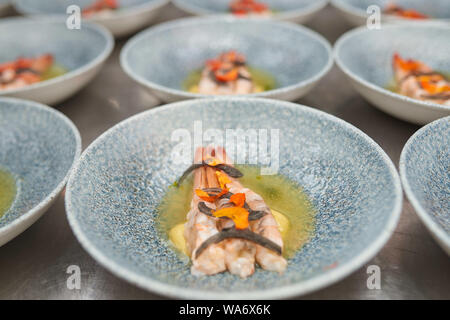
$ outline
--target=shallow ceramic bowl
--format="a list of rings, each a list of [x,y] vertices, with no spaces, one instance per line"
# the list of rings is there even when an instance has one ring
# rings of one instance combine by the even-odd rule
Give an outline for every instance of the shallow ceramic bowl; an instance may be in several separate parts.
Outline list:
[[[332,56],[329,43],[320,35],[304,27],[284,22],[256,19],[241,19],[228,16],[218,16],[216,17],[189,18],[166,23],[142,32],[130,40],[123,48],[121,54],[121,65],[127,74],[164,101],[174,101],[191,98],[208,97],[212,96],[186,92],[182,87],[187,76],[193,71],[202,68],[206,60],[210,59],[227,50],[236,50],[246,55],[249,65],[268,72],[275,77],[278,87],[273,90],[247,95],[275,98],[285,100],[295,100],[309,92],[332,66]]]
[[[414,207],[419,217],[436,240],[450,256],[450,116],[433,122],[417,131],[407,142],[402,152],[400,162],[400,173],[406,195]]]
[[[393,92],[385,88],[393,81],[392,58],[393,54],[397,52],[404,57],[420,60],[427,64],[437,71],[446,73],[450,72],[450,60],[448,54],[450,50],[450,26],[431,26],[409,24],[405,25],[383,25],[382,30],[370,30],[365,27],[361,27],[346,33],[336,42],[334,49],[335,62],[344,73],[357,91],[375,106],[383,111],[403,120],[419,124],[424,124],[445,116],[450,115],[450,106],[416,100]]]
[[[106,132],[88,147],[81,157],[69,180],[66,195],[66,209],[71,227],[81,244],[96,260],[113,273],[143,288],[165,295],[185,298],[230,299],[271,299],[303,294],[336,282],[360,267],[377,253],[389,238],[397,223],[401,211],[402,195],[399,177],[389,158],[375,142],[353,126],[335,117],[308,107],[270,99],[248,98],[215,98],[192,100],[171,104],[142,113],[122,122]],[[191,275],[189,259],[180,257],[157,226],[158,217],[156,209],[165,192],[189,165],[192,158],[188,156],[180,160],[171,156],[180,140],[171,138],[172,134],[192,138],[194,121],[201,121],[204,134],[224,135],[224,129],[279,129],[279,173],[301,185],[318,211],[314,235],[304,247],[288,260],[288,267],[283,275],[257,269],[254,275],[245,280],[228,273],[198,278]],[[269,135],[275,149],[276,134],[268,130]]]
[[[63,20],[57,19],[32,20],[23,18],[9,18],[0,21],[0,62],[12,61],[20,57],[33,57],[46,53],[53,53],[56,62],[66,68],[68,72],[58,77],[17,89],[0,90],[0,96],[5,95],[31,100],[47,104],[55,104],[69,97],[81,89],[96,75],[111,52],[114,44],[113,38],[107,30],[100,26],[88,23],[83,24],[82,30],[68,30]]]
[[[262,2],[268,5],[270,9],[275,11],[274,18],[280,20],[301,23],[305,23],[312,19],[321,9],[325,7],[329,0],[263,0]],[[213,1],[205,0],[174,0],[173,3],[178,7],[184,11],[191,14],[196,15],[221,14],[225,14],[229,13],[229,5],[232,0],[217,0]]]
[[[10,10],[10,0],[0,0],[0,17],[7,14]]]
[[[56,199],[65,185],[70,171],[78,158],[81,150],[81,142],[79,132],[71,121],[61,113],[49,107],[35,102],[10,98],[0,98],[0,168],[12,174],[15,179],[17,190],[15,199],[11,207],[0,219],[0,245],[4,244],[18,235],[34,223]]]
[[[396,1],[388,0],[331,0],[331,3],[338,11],[351,25],[355,26],[366,25],[369,16],[373,15],[373,11],[367,12],[369,6],[375,5],[380,8],[381,18],[382,21],[391,22],[400,22],[411,21],[411,19],[407,19],[390,15],[386,15],[382,13],[385,7],[390,3],[394,3],[406,9],[413,9],[429,16],[431,19],[417,20],[412,20],[416,23],[450,23],[450,2],[446,0],[394,0]]]
[[[91,17],[85,20],[96,22],[104,26],[111,31],[114,36],[121,37],[131,34],[147,26],[157,17],[161,10],[170,0],[117,0],[121,9],[107,16]],[[40,15],[63,15],[67,17],[66,9],[71,5],[78,5],[81,9],[92,4],[95,0],[41,0],[37,1],[33,0],[16,0],[14,4],[17,11],[25,15],[37,16]]]

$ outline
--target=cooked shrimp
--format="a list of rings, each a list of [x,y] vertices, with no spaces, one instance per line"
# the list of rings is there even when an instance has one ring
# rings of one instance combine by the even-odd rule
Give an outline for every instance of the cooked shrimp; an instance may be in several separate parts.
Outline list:
[[[244,193],[248,204],[252,210],[263,211],[267,213],[260,219],[251,223],[251,230],[274,242],[283,248],[283,241],[280,232],[278,228],[278,224],[272,214],[269,207],[265,203],[261,196],[249,189],[244,187],[235,179],[229,178],[232,182],[227,185],[231,193]],[[256,260],[260,266],[264,269],[272,271],[283,272],[287,265],[287,261],[280,255],[270,250],[259,245],[256,245]],[[216,158],[230,165],[233,164],[222,147],[217,147],[215,153]]]
[[[450,82],[444,77],[422,62],[414,60],[404,60],[396,53],[393,57],[393,69],[398,88],[399,93],[417,99],[441,104],[450,105]]]
[[[256,246],[252,242],[239,239],[228,239],[223,242],[225,251],[225,261],[228,271],[233,274],[240,276],[241,278],[245,278],[253,274],[255,269],[255,260]],[[220,187],[216,174],[216,170],[210,167],[206,167],[209,187]],[[233,227],[234,225],[233,221],[229,220],[219,220],[219,228],[220,230]],[[215,202],[217,209],[222,208],[230,204],[228,199],[221,199]],[[214,151],[208,148],[208,152],[204,154],[205,158],[213,156]]]
[[[252,77],[247,68],[244,56],[233,51],[229,51],[220,55],[217,59],[207,60],[206,65],[201,74],[201,78],[198,87],[198,92],[202,94],[231,95],[229,94],[246,94],[255,92],[256,88],[253,82]]]
[[[42,74],[48,70],[53,65],[53,56],[49,54],[45,54],[34,58],[18,58],[17,60],[0,64],[0,89],[14,89],[23,87],[43,80]]]
[[[187,221],[185,224],[185,230],[184,234],[192,262],[191,273],[195,275],[210,275],[222,272],[226,270],[225,261],[225,252],[222,244],[213,244],[206,249],[197,258],[195,255],[196,251],[203,242],[219,232],[216,225],[216,218],[205,215],[198,210],[198,205],[200,198],[194,193],[191,205],[191,209],[187,215]],[[202,167],[195,170],[194,177],[194,190],[198,188],[208,188],[207,181],[206,168]],[[195,163],[202,162],[203,148],[197,148],[195,155]],[[215,205],[208,204],[213,210]]]

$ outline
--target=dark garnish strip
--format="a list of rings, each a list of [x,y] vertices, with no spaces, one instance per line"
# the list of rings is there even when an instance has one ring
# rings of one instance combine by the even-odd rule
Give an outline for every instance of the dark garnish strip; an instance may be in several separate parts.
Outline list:
[[[231,238],[248,240],[264,247],[275,252],[280,255],[282,254],[282,249],[279,245],[268,239],[258,234],[247,229],[242,230],[238,230],[234,228],[227,228],[212,236],[203,242],[196,251],[195,256],[196,260],[202,252],[210,245],[219,243],[227,239]]]
[[[175,185],[179,186],[184,179],[194,170],[204,166],[204,164],[202,163],[198,164],[193,164],[186,170],[175,184]]]
[[[268,213],[264,211],[255,211],[251,209],[247,206],[249,208],[244,208],[249,211],[249,215],[248,220],[251,221],[257,220],[261,218]],[[214,217],[215,217],[213,214],[213,210],[206,205],[205,202],[201,202],[198,204],[198,208],[200,212],[209,216]],[[221,217],[219,218],[226,219],[230,219],[227,217]]]
[[[212,168],[216,168],[224,172],[228,175],[233,178],[239,178],[243,176],[243,175],[239,170],[232,166],[225,164],[220,164],[215,166]]]
[[[201,162],[203,163],[196,164],[192,164],[183,174],[180,178],[180,179],[174,184],[179,186],[184,179],[193,171],[203,166],[209,166],[213,168],[216,168],[224,172],[228,175],[233,178],[239,178],[243,176],[243,174],[237,169],[229,165],[225,164],[221,164],[214,166],[210,165],[205,162]]]
[[[450,99],[450,93],[442,92],[441,93],[431,94],[422,94],[421,97],[427,99],[434,100],[432,99],[439,100],[445,100]]]

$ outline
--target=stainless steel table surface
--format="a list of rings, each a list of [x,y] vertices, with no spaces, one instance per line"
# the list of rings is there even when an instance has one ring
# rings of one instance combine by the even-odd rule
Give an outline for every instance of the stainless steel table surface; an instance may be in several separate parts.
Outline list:
[[[42,218],[22,234],[0,248],[0,299],[159,299],[164,298],[131,285],[108,272],[84,251],[74,236],[67,222],[63,197],[60,197]],[[401,219],[391,239],[375,258],[348,277],[329,287],[299,298],[310,299],[450,299],[450,259],[431,237],[416,215],[410,203],[405,198]],[[124,74],[119,65],[119,53],[126,39],[116,41],[116,48],[99,75],[85,88],[73,97],[56,107],[70,118],[76,125],[81,133],[84,148],[107,129],[129,116],[162,104],[158,100],[146,92]],[[314,90],[297,102],[325,111],[343,119],[354,125],[371,137],[385,150],[397,166],[402,148],[407,140],[419,127],[396,119],[372,107],[353,90],[338,69],[334,67]],[[343,33],[351,28],[332,7],[327,7],[307,26],[324,35],[332,44]],[[69,265],[78,265],[81,270],[81,290],[69,290],[66,285],[67,275],[66,270]],[[369,290],[366,283],[368,276],[367,265],[378,265],[381,270],[381,290]],[[172,6],[168,6],[156,23],[184,16],[182,12]]]

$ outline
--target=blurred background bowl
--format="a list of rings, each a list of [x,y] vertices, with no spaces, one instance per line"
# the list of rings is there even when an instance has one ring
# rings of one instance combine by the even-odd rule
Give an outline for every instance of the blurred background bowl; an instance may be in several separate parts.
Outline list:
[[[0,0],[0,17],[9,13],[11,7],[10,4],[11,1],[9,0]]]
[[[450,115],[450,106],[413,99],[387,89],[394,79],[392,64],[393,53],[398,52],[402,57],[422,61],[438,72],[450,74],[450,26],[435,26],[409,23],[411,24],[393,25],[383,24],[381,30],[369,30],[365,26],[349,31],[339,38],[334,47],[334,57],[337,65],[343,72],[355,89],[365,98],[377,108],[393,116],[406,121],[418,124],[425,124],[442,117]]]
[[[312,19],[317,13],[327,5],[328,0],[263,0],[262,2],[268,5],[268,8],[275,11],[273,18],[275,19],[299,23],[305,23]],[[229,13],[229,5],[232,0],[216,0],[212,1],[208,0],[173,0],[173,2],[177,7],[190,14],[197,15],[220,14],[225,14]]]
[[[0,20],[0,63],[15,60],[20,57],[35,57],[39,55],[48,53],[54,55],[54,61],[69,71],[57,77],[16,89],[0,90],[0,96],[11,96],[53,105],[69,97],[86,85],[98,72],[103,64],[110,54],[114,45],[114,41],[110,33],[103,27],[89,23],[84,23],[81,30],[69,30],[65,24],[65,20],[53,19],[32,20],[24,18],[8,18]]]
[[[106,27],[116,37],[122,37],[134,33],[150,24],[158,15],[162,9],[170,0],[118,0],[119,9],[107,16],[93,16],[85,19],[88,21],[96,22]],[[23,15],[37,16],[48,15],[61,15],[67,17],[66,11],[68,6],[73,5],[77,5],[82,9],[87,6],[91,5],[96,0],[41,0],[37,1],[33,0],[16,0],[14,3],[15,9]]]
[[[170,102],[190,98],[212,97],[205,95],[189,92],[183,89],[183,83],[191,72],[203,68],[205,62],[225,51],[235,50],[246,55],[248,65],[269,73],[275,78],[277,85],[275,89],[247,95],[274,98],[284,100],[295,100],[309,92],[330,69],[332,65],[331,47],[326,39],[317,33],[299,25],[264,19],[236,18],[229,16],[214,16],[216,17],[187,18],[162,24],[144,31],[129,40],[122,50],[120,59],[122,67],[127,74],[162,100]]]
[[[10,209],[0,219],[0,246],[11,240],[34,223],[58,197],[65,185],[71,170],[81,151],[81,140],[78,130],[70,120],[61,113],[49,107],[30,101],[0,97],[0,169],[5,170],[13,176],[17,187],[16,197]]]
[[[269,99],[243,98],[215,98],[183,101],[140,113],[118,124],[100,136],[85,150],[69,180],[65,199],[68,219],[74,233],[84,248],[103,266],[118,276],[146,289],[165,295],[193,299],[271,299],[303,294],[331,284],[355,271],[372,258],[384,245],[394,230],[399,218],[403,199],[399,177],[390,159],[374,141],[353,126],[329,114],[301,105]],[[167,190],[190,164],[180,165],[180,160],[171,156],[179,142],[172,139],[174,131],[186,130],[186,137],[193,139],[195,121],[201,121],[205,133],[209,128],[224,135],[227,129],[268,129],[279,129],[279,173],[301,186],[312,202],[317,212],[314,232],[308,242],[288,260],[287,270],[282,275],[257,268],[255,274],[244,280],[227,272],[217,275],[199,278],[190,274],[190,260],[182,257],[173,248],[166,235],[158,226],[158,213],[156,209]],[[260,158],[250,158],[258,165],[263,165]],[[184,160],[193,159],[187,155]]]
[[[379,7],[380,9],[382,21],[389,22],[400,22],[411,21],[411,19],[407,19],[382,13],[388,4],[393,3],[400,6],[404,9],[414,9],[421,13],[428,15],[431,18],[422,20],[418,19],[413,20],[416,23],[429,23],[431,22],[450,23],[450,1],[446,0],[362,0],[331,0],[331,3],[343,17],[349,23],[354,26],[366,25],[368,18],[372,13],[367,12],[368,7],[375,5]]]
[[[450,255],[450,117],[445,117],[429,124],[418,131],[408,140],[402,152],[400,162],[400,173],[405,192],[416,212],[431,234],[446,252]]]

